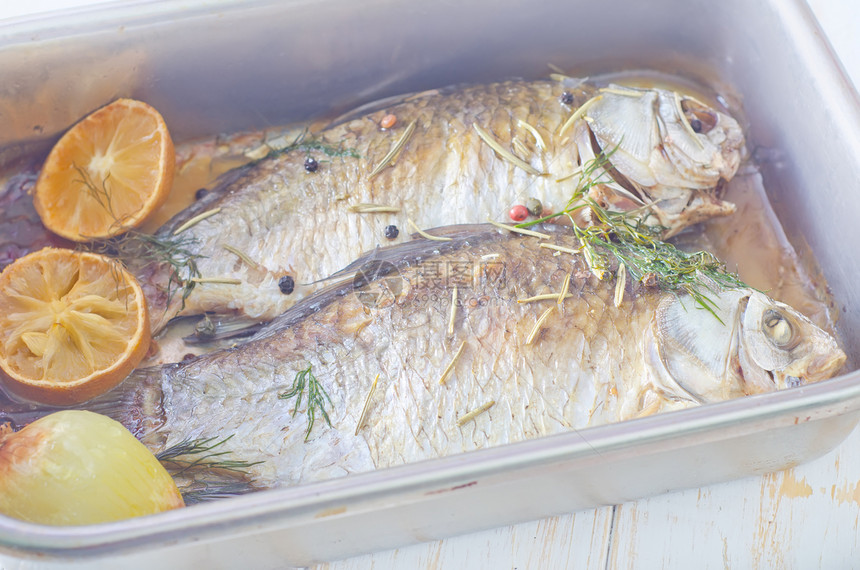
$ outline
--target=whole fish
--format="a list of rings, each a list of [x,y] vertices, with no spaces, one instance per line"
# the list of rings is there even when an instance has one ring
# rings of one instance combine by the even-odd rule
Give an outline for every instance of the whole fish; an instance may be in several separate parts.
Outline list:
[[[666,227],[666,236],[707,218],[732,213],[734,206],[719,199],[721,185],[735,174],[744,151],[744,139],[738,123],[729,115],[673,91],[612,86],[603,89],[576,80],[511,82],[426,92],[377,104],[375,110],[361,109],[321,132],[298,141],[251,164],[226,173],[206,195],[159,230],[158,238],[182,240],[183,256],[195,258],[200,277],[189,296],[171,295],[171,265],[127,258],[146,291],[155,332],[175,316],[207,312],[242,315],[257,321],[269,320],[318,287],[318,282],[375,246],[400,242],[412,229],[495,220],[508,221],[511,207],[530,205],[537,216],[562,211],[587,180],[606,182],[591,187],[591,196],[606,208],[620,210],[641,209],[650,222]],[[608,165],[594,158],[608,154]]]
[[[704,310],[688,295],[651,288],[638,281],[599,280],[581,256],[544,247],[571,248],[579,245],[569,228],[545,225],[546,239],[518,235],[484,225],[442,228],[433,232],[452,239],[444,243],[423,238],[371,252],[340,273],[342,280],[296,304],[245,343],[186,362],[136,371],[116,390],[88,404],[88,408],[116,417],[157,452],[196,438],[228,439],[219,450],[248,462],[255,486],[268,487],[323,479],[508,443],[821,380],[836,374],[846,359],[834,339],[793,309],[748,288],[710,290],[708,310]]]

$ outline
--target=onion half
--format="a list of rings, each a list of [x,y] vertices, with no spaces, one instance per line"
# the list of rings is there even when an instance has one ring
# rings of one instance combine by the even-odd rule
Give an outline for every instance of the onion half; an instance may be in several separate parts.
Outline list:
[[[184,506],[182,497],[173,479],[150,451],[119,423],[105,416],[88,411],[64,410],[41,418],[17,432],[0,435],[0,512],[22,520],[51,525],[80,525],[107,522],[155,513]]]

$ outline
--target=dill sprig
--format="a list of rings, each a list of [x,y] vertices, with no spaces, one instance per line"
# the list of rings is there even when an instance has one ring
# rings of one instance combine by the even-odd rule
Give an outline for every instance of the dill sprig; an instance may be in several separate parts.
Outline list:
[[[265,144],[270,148],[269,152],[254,162],[258,162],[279,155],[289,153],[295,151],[302,151],[306,153],[313,151],[317,151],[321,152],[330,158],[337,157],[343,157],[360,158],[359,152],[352,148],[346,148],[342,144],[335,146],[317,139],[309,138],[309,128],[304,128],[295,138],[291,143],[284,146],[275,145],[270,142]]]
[[[165,465],[173,477],[184,475],[193,470],[223,470],[237,473],[246,474],[248,468],[263,462],[251,462],[225,458],[231,451],[213,451],[234,436],[230,435],[220,440],[214,437],[185,440],[156,454],[156,458]]]
[[[94,245],[93,250],[117,258],[132,267],[145,267],[151,264],[158,264],[168,267],[169,275],[166,290],[168,306],[177,292],[181,292],[182,307],[195,285],[194,279],[202,277],[196,262],[201,256],[191,250],[197,239],[184,235],[157,236],[131,230],[122,235]]]
[[[73,167],[80,177],[78,181],[84,186],[88,194],[116,220],[111,201],[112,197],[107,185],[110,175],[110,173],[99,183],[93,180],[88,170],[73,162]]]
[[[724,265],[712,253],[704,251],[686,252],[660,238],[666,228],[648,223],[648,205],[627,212],[616,212],[605,209],[587,194],[594,185],[612,182],[605,168],[613,151],[602,153],[582,166],[579,184],[563,210],[516,226],[526,228],[559,216],[567,216],[571,221],[573,230],[580,243],[580,249],[592,271],[599,277],[611,269],[613,260],[625,269],[629,276],[646,284],[674,292],[686,292],[700,306],[716,316],[715,305],[707,294],[715,291],[714,287],[735,288],[748,286],[736,275],[727,271]],[[591,219],[583,228],[573,220],[573,214],[587,208]]]
[[[305,435],[305,441],[308,441],[311,432],[316,418],[317,410],[331,427],[331,422],[325,408],[326,402],[331,406],[332,402],[325,390],[313,374],[311,364],[304,370],[297,372],[291,387],[287,392],[279,394],[279,399],[287,399],[297,397],[292,414],[294,418],[298,411],[306,391],[308,400],[306,412],[308,419],[308,426]]]
[[[219,499],[227,498],[249,493],[258,490],[246,481],[229,481],[209,481],[192,483],[185,486],[180,486],[180,491],[186,506]]]
[[[228,458],[230,451],[215,451],[233,436],[232,435],[219,440],[215,438],[201,438],[184,440],[156,454],[156,458],[161,462],[177,483],[186,505],[244,494],[254,491],[253,482],[247,477],[249,468],[262,462],[250,462]]]

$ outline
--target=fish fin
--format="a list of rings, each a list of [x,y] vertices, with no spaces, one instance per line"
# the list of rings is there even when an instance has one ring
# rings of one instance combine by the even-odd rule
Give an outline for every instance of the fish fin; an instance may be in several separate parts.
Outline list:
[[[265,324],[242,316],[210,314],[206,314],[199,318],[193,334],[183,337],[183,341],[188,345],[216,345],[221,342],[228,341],[251,336],[259,331]]]
[[[176,364],[138,369],[132,372],[119,386],[104,394],[79,406],[81,408],[108,416],[122,424],[138,438],[146,442],[145,437],[154,432],[164,424],[165,418],[162,396],[162,382],[166,372],[180,366]]]
[[[745,297],[744,291],[716,291],[710,298],[712,303],[708,310],[702,309],[689,296],[669,296],[660,303],[653,324],[661,375],[679,389],[678,393],[688,395],[701,403],[720,398],[725,389],[728,362],[736,344],[739,305]]]
[[[17,400],[8,395],[0,388],[0,425],[10,426],[15,431],[38,419],[53,412],[58,411],[65,408],[55,407]]]
[[[388,109],[395,111],[397,110],[391,108],[416,99],[442,94],[455,91],[456,88],[452,86],[444,89],[433,89],[417,92],[412,92],[390,96],[382,99],[377,99],[353,109],[333,119],[324,129],[327,130],[338,125],[357,119],[363,119],[376,112]]]
[[[365,266],[372,264],[389,263],[393,265],[410,265],[416,261],[473,243],[477,240],[483,241],[499,236],[499,230],[490,224],[460,224],[426,230],[436,237],[447,238],[451,241],[439,241],[433,240],[413,234],[413,240],[383,247],[378,247],[365,253],[341,270],[333,274],[327,279],[331,279],[352,273]]]
[[[223,499],[258,491],[259,489],[249,482],[241,480],[237,481],[221,481],[199,480],[192,483],[178,485],[181,494],[186,506],[194,504]]]
[[[346,267],[327,278],[332,284],[301,300],[263,327],[251,340],[255,340],[268,337],[293,325],[293,324],[372,281],[383,277],[427,259],[467,246],[507,237],[507,233],[490,224],[463,224],[428,230],[436,236],[450,238],[450,241],[438,241],[420,237],[405,242],[384,247],[378,247],[364,254]],[[557,231],[548,227],[539,229],[548,232]]]

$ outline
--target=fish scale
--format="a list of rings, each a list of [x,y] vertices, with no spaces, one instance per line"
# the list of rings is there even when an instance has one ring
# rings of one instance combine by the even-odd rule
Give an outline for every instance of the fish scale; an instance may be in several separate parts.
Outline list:
[[[545,242],[574,248],[577,240],[567,228],[542,227],[547,240],[513,234],[491,226],[458,226],[434,230],[451,241],[441,242],[420,238],[374,251],[347,268],[390,267],[367,282],[355,281],[332,285],[299,302],[245,343],[179,364],[135,371],[118,389],[87,405],[125,423],[156,452],[191,438],[230,438],[219,448],[237,459],[258,463],[248,468],[256,486],[267,487],[313,481],[550,435],[786,386],[786,374],[812,383],[835,373],[846,357],[832,338],[796,312],[749,289],[714,291],[711,297],[726,318],[761,326],[758,317],[742,317],[750,298],[793,325],[796,337],[785,368],[761,369],[743,360],[743,370],[698,370],[697,393],[679,373],[716,346],[751,346],[749,342],[766,342],[761,331],[726,325],[713,318],[698,318],[691,324],[677,320],[695,309],[687,296],[628,282],[621,305],[614,306],[615,280],[595,278],[580,255],[557,255],[539,245]],[[447,335],[452,284],[426,280],[428,263],[478,263],[478,280],[465,292],[486,301],[457,308],[463,323]],[[281,399],[300,371],[310,368],[332,403],[324,405],[332,424],[326,424],[319,409],[309,434],[307,393],[294,416],[295,399]],[[556,299],[522,304],[517,300],[559,290],[567,273],[574,274],[564,312],[554,310],[531,345],[525,343],[539,317]],[[386,290],[399,278],[403,284],[396,297],[378,306],[368,306],[362,292]],[[481,262],[490,253],[505,267],[503,280]],[[438,381],[462,342],[466,344],[446,382]],[[461,426],[463,416],[490,402],[495,404]],[[770,374],[772,386],[744,381]],[[376,392],[367,398],[377,373],[380,377]],[[736,343],[715,341],[738,333]],[[369,410],[362,425],[358,423],[366,402]],[[691,325],[699,334],[687,339]]]

